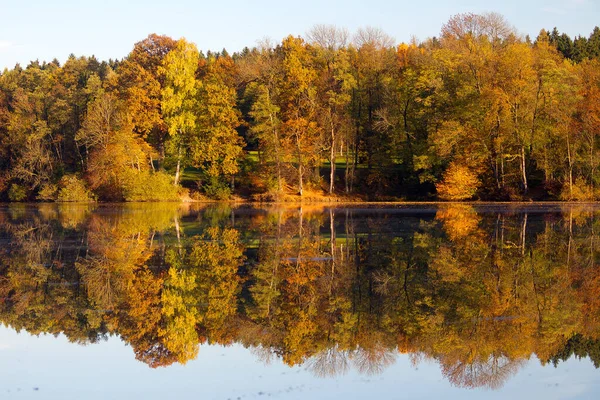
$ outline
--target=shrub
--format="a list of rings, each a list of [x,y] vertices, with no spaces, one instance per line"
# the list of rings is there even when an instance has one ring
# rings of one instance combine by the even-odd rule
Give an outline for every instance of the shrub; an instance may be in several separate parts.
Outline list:
[[[89,191],[84,181],[79,178],[75,175],[66,175],[60,180],[57,201],[60,202],[92,202],[96,201],[95,195]]]
[[[468,167],[452,162],[444,174],[442,182],[436,184],[437,193],[441,199],[448,200],[466,200],[471,198],[477,193],[480,183],[476,173],[472,172]]]
[[[231,195],[231,190],[228,184],[224,182],[218,177],[211,177],[208,183],[203,185],[203,189],[207,196],[214,199],[221,200],[226,200],[230,199]]]
[[[594,194],[592,189],[588,183],[582,177],[577,177],[574,182],[571,189],[568,182],[564,185],[560,196],[561,200],[574,201],[590,201],[594,199]]]
[[[56,184],[48,183],[43,185],[42,186],[38,193],[37,198],[38,200],[43,201],[57,201],[58,187]]]
[[[149,173],[151,172],[137,172],[132,174],[124,185],[124,196],[126,201],[138,201],[142,202],[151,201],[176,201],[180,199],[179,192],[180,187],[173,185],[173,178],[164,172]]]
[[[27,191],[25,187],[24,186],[13,183],[10,187],[8,193],[9,200],[15,202],[20,202],[26,199],[27,197]]]

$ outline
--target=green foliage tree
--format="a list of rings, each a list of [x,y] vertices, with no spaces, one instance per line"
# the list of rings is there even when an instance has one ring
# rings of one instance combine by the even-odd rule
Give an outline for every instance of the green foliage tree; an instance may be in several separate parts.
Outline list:
[[[294,162],[297,173],[298,195],[303,196],[306,171],[319,160],[319,143],[321,130],[315,120],[316,112],[316,89],[315,85],[316,73],[309,53],[305,43],[302,39],[289,36],[282,42],[281,49],[283,55],[282,66],[283,75],[281,96],[284,107],[281,111],[283,125],[284,143],[288,149],[289,154],[293,154]]]
[[[229,177],[233,183],[233,177],[238,171],[239,162],[244,154],[243,149],[244,143],[235,128],[240,125],[240,113],[236,107],[236,93],[234,88],[228,85],[222,70],[233,64],[231,59],[222,57],[217,59],[209,58],[208,62],[199,85],[195,133],[190,140],[190,156],[192,165],[201,169],[206,174],[212,186]]]

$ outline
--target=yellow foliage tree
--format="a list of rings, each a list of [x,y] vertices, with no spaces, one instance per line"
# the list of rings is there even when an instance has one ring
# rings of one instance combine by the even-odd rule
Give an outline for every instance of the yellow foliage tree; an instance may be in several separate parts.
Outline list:
[[[437,191],[440,198],[446,200],[466,200],[472,198],[476,193],[481,183],[476,173],[469,169],[468,167],[452,162],[444,174],[442,182],[438,183],[436,186]]]

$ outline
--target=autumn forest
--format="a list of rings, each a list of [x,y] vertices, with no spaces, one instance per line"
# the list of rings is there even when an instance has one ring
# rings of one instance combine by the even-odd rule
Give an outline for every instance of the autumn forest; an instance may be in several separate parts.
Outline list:
[[[110,202],[249,199],[259,201],[291,201],[309,199],[400,200],[597,200],[600,196],[600,180],[597,136],[600,132],[600,29],[596,27],[588,37],[571,37],[556,30],[541,30],[536,38],[524,37],[498,13],[453,15],[442,27],[438,37],[398,44],[380,29],[364,27],[353,34],[335,26],[317,25],[303,37],[289,36],[277,44],[264,40],[255,47],[231,54],[225,50],[202,52],[191,41],[153,34],[135,44],[125,59],[104,61],[72,55],[65,63],[36,61],[0,72],[0,201]],[[226,229],[207,232],[236,248],[236,234]],[[190,282],[165,276],[173,289]],[[188,254],[179,250],[176,257],[203,257],[201,249]],[[256,318],[272,318],[272,311],[255,309]],[[113,323],[135,323],[134,318],[114,319]],[[102,224],[91,221],[92,226],[102,234]],[[146,272],[134,279],[151,279]]]

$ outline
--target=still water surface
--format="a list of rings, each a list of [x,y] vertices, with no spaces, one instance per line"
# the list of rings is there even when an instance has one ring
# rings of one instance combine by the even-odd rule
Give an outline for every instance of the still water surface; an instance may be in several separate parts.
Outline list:
[[[128,205],[118,206],[0,205],[0,344],[0,398],[30,399],[129,398],[289,399],[322,398],[498,398],[594,399],[600,397],[600,326],[599,207],[594,205],[544,205],[540,206],[458,205],[355,207],[290,206],[263,208],[164,204]]]

